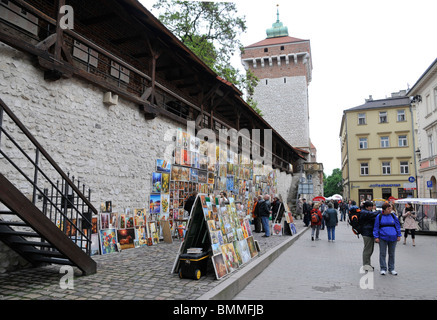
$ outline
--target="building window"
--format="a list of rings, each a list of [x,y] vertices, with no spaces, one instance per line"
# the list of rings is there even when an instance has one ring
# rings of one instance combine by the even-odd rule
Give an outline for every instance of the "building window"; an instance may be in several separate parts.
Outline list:
[[[368,163],[361,163],[360,166],[360,174],[363,175],[369,175],[369,170]]]
[[[430,134],[428,136],[428,144],[429,152],[429,156],[433,156],[434,155],[434,151],[433,136],[434,135]]]
[[[268,52],[268,48],[264,48],[264,52]]]
[[[358,124],[361,125],[365,125],[366,123],[366,114],[364,113],[359,113],[358,116]]]
[[[437,110],[437,87],[435,88],[434,89],[434,110]]]
[[[426,95],[425,100],[427,115],[428,115],[432,113],[432,109],[430,99],[430,95],[428,95],[430,94]]]
[[[359,149],[367,149],[368,147],[367,138],[359,138]]]
[[[401,147],[406,147],[407,145],[407,136],[405,135],[400,135],[398,138],[398,146]]]
[[[382,174],[385,175],[390,175],[391,173],[391,167],[390,162],[382,162]]]
[[[282,47],[281,45],[280,50],[284,50],[285,49],[283,45]]]
[[[387,117],[387,112],[383,111],[384,112],[379,112],[379,123],[386,123],[388,122]]]
[[[400,173],[403,174],[409,174],[409,168],[408,161],[400,161]]]
[[[389,146],[389,137],[387,136],[383,136],[385,137],[381,137],[380,139],[381,145],[380,143],[381,147],[382,148],[388,148]]]
[[[397,121],[400,122],[406,121],[405,112],[405,110],[398,110],[397,113]]]

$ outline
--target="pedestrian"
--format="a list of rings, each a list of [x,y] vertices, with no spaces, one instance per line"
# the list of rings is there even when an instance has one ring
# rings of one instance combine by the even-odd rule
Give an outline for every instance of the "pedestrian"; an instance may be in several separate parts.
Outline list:
[[[197,191],[194,191],[186,201],[184,206],[184,210],[188,212],[188,215],[190,215],[192,207],[197,196]]]
[[[371,264],[371,257],[373,253],[374,249],[374,238],[373,234],[375,219],[379,212],[372,211],[373,207],[373,203],[370,201],[365,201],[363,204],[363,209],[359,213],[360,232],[362,236],[364,245],[363,250],[362,259],[363,257],[363,271],[372,271],[375,269]]]
[[[261,236],[263,237],[269,237],[270,235],[269,221],[271,204],[270,203],[270,196],[266,194],[265,196],[264,194],[264,200],[261,204],[260,203],[259,214],[261,218],[263,228],[265,232],[265,235]]]
[[[340,221],[342,221],[346,220],[346,217],[348,213],[348,204],[345,202],[343,202],[341,206],[341,214]]]
[[[314,236],[315,234],[315,239],[316,241],[320,240],[319,237],[319,232],[321,227],[322,221],[323,218],[320,210],[319,209],[319,205],[320,204],[316,203],[310,213],[311,219],[310,217],[312,231],[311,234],[311,240],[314,241]]]
[[[261,231],[261,218],[259,215],[259,205],[258,196],[255,196],[254,199],[254,204],[252,213],[253,219],[253,223],[255,228],[254,231],[256,233],[260,233]]]
[[[403,211],[402,217],[404,222],[403,226],[405,231],[404,232],[404,240],[403,244],[406,245],[406,242],[408,234],[411,234],[412,241],[412,245],[415,246],[415,231],[417,227],[416,218],[416,213],[413,208],[412,203],[407,203]]]
[[[320,205],[319,208],[322,214],[322,219],[321,230],[324,230],[325,226],[324,212],[326,211],[328,207],[327,206],[324,201],[325,200],[322,200]]]
[[[276,222],[280,222],[281,220],[285,209],[282,203],[277,195],[275,195],[273,199],[271,211],[272,211],[272,221]]]
[[[333,207],[333,205],[330,201],[328,204],[328,209],[325,211],[324,216],[324,220],[326,221],[326,225],[328,236],[328,242],[333,241],[331,242],[335,242],[335,228],[338,224],[338,217],[337,212]]]
[[[380,264],[380,271],[381,275],[385,275],[387,272],[387,262],[386,258],[388,250],[388,270],[393,276],[398,274],[395,270],[395,256],[396,244],[401,238],[401,231],[399,219],[396,215],[392,213],[392,206],[388,203],[384,203],[382,206],[382,213],[378,214],[375,220],[373,235],[376,243],[379,243],[380,254],[379,258]]]
[[[301,219],[303,214],[303,206],[302,199],[299,198],[296,206],[296,213],[295,215],[296,219]]]
[[[303,198],[303,205],[302,205],[304,217],[303,219],[304,221],[305,227],[308,227],[310,223],[310,217],[311,209],[312,209],[310,205],[307,203],[305,198]]]

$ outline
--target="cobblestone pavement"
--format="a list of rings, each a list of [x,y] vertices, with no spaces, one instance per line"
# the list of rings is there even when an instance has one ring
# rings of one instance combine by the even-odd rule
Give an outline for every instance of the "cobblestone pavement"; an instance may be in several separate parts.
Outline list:
[[[379,262],[379,247],[376,243],[372,257],[372,264],[375,268],[374,272],[368,273],[360,273],[363,244],[362,239],[355,236],[345,222],[339,222],[336,232],[336,243],[328,242],[326,230],[321,232],[321,241],[311,241],[311,234],[309,230],[304,234],[291,246],[286,250],[236,296],[233,300],[291,300],[295,299],[340,300],[346,299],[353,300],[372,300],[391,299],[402,300],[406,299],[421,300],[437,299],[437,237],[426,235],[416,235],[416,247],[412,246],[410,236],[407,241],[407,245],[402,245],[403,239],[397,243],[395,268],[399,274],[395,276],[391,275],[380,275]],[[369,288],[363,290],[360,286]]]
[[[195,300],[225,280],[228,276],[215,281],[215,274],[211,264],[206,276],[197,281],[189,279],[180,279],[177,274],[172,274],[171,271],[181,244],[180,240],[175,240],[172,244],[162,243],[155,246],[131,249],[116,253],[92,257],[97,263],[97,273],[89,276],[82,276],[79,270],[75,268],[74,289],[61,289],[60,280],[66,273],[60,273],[60,266],[56,265],[27,269],[0,275],[0,300],[113,300]],[[262,233],[254,233],[254,237],[259,242],[261,250],[260,255],[241,267],[241,270],[263,256],[270,249],[287,240],[291,236],[275,236],[263,239]],[[303,225],[300,220],[297,224],[297,229],[302,229]]]

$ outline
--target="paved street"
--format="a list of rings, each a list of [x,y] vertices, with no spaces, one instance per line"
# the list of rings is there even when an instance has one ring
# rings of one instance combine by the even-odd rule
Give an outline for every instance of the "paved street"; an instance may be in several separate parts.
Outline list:
[[[170,244],[163,242],[155,246],[123,250],[122,252],[103,255],[93,256],[97,264],[97,273],[89,276],[81,276],[80,272],[75,268],[74,289],[62,288],[60,284],[65,272],[60,274],[60,265],[55,265],[21,270],[0,275],[0,300],[195,300],[225,281],[235,272],[219,280],[215,280],[215,274],[211,264],[207,274],[199,280],[183,279],[171,271],[181,243],[178,239]],[[277,245],[289,240],[289,236],[263,238],[261,233],[254,233],[254,237],[258,240],[261,250],[260,255],[241,267],[240,271],[252,266]]]
[[[309,230],[272,263],[235,297],[234,300],[246,300],[253,299],[257,300],[304,299],[329,299],[340,300],[344,299],[361,300],[384,299],[437,299],[437,237],[421,235],[416,235],[416,247],[411,246],[411,237],[406,245],[402,245],[403,239],[398,243],[396,251],[396,268],[398,276],[389,275],[381,276],[379,272],[379,247],[376,243],[372,259],[372,264],[375,268],[375,272],[368,274],[360,274],[362,255],[363,242],[354,235],[344,222],[339,222],[335,243],[328,242],[326,230],[321,231],[321,241],[311,241],[311,231]],[[360,289],[360,279],[364,286],[370,286],[372,282],[373,275],[373,289]]]

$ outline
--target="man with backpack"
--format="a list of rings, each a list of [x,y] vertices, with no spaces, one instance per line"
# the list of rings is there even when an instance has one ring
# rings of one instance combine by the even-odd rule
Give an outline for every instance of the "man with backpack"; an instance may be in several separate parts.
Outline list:
[[[362,257],[363,261],[363,271],[373,271],[374,268],[371,265],[371,257],[373,253],[374,249],[374,243],[373,230],[375,222],[375,219],[379,212],[372,212],[373,204],[371,201],[365,201],[363,205],[364,210],[360,210],[357,206],[351,206],[349,213],[349,220],[354,232],[358,235],[361,234],[363,239],[364,245]],[[358,217],[357,223],[354,216]]]
[[[314,241],[314,232],[316,236],[316,240],[320,240],[319,237],[319,231],[322,223],[322,219],[323,219],[321,211],[319,209],[319,204],[315,204],[310,214],[310,219],[312,231],[311,236],[312,241]]]

